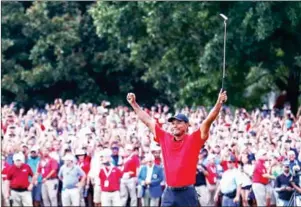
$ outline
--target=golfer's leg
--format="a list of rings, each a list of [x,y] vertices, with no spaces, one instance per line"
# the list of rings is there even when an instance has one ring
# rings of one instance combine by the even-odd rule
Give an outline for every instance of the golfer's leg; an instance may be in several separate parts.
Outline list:
[[[174,206],[175,204],[175,200],[174,196],[173,191],[167,188],[165,188],[165,189],[162,196],[161,207],[165,207]]]
[[[190,187],[186,190],[180,191],[175,192],[176,206],[188,206],[195,207],[199,206],[198,200],[197,193],[194,187]]]

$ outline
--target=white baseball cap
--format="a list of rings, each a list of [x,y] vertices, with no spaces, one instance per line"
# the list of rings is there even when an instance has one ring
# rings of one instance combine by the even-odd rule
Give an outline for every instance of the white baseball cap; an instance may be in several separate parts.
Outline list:
[[[39,147],[35,145],[36,146],[33,146],[30,150],[30,152],[34,152],[32,151],[37,152],[38,152],[39,148]]]
[[[64,161],[73,161],[74,162],[75,161],[75,157],[71,154],[66,154],[64,157]]]
[[[18,159],[19,160],[24,163],[25,162],[25,158],[23,154],[24,153],[17,153],[13,155],[13,160],[15,163]]]
[[[133,145],[129,144],[126,144],[125,149],[128,150],[133,150]]]
[[[78,149],[75,151],[75,155],[85,155],[86,154],[84,150],[82,149]]]
[[[153,155],[151,154],[147,154],[144,159],[146,161],[144,162],[154,161],[155,159]]]
[[[110,157],[112,155],[112,151],[109,149],[107,148],[102,151],[102,155],[105,157]]]

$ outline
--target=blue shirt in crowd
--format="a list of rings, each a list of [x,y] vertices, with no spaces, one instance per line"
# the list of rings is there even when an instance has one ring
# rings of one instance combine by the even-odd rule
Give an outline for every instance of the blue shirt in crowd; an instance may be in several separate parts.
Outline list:
[[[79,178],[85,175],[85,173],[80,167],[76,165],[72,167],[68,167],[65,165],[63,165],[60,170],[58,175],[62,180],[63,185],[63,189],[61,190],[68,189],[76,188],[76,184],[79,182]]]
[[[33,158],[30,156],[29,156],[26,163],[29,165],[34,174],[37,172],[38,165],[40,161],[40,158],[39,157]],[[42,182],[42,178],[41,173],[38,178],[38,182],[40,183]],[[29,181],[30,183],[32,178],[30,176]]]

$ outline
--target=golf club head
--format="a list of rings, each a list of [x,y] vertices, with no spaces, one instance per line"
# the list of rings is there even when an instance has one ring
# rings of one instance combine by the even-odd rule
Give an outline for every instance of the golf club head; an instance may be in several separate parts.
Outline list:
[[[224,14],[220,14],[220,15],[226,22],[228,19]]]

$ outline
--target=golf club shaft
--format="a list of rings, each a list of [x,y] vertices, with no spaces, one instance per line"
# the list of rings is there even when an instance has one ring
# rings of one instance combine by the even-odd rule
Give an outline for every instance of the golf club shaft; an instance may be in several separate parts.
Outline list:
[[[224,43],[223,58],[223,68],[222,83],[222,90],[224,90],[224,86],[225,72],[226,56],[226,28],[227,24],[226,23],[226,19],[224,22]]]

